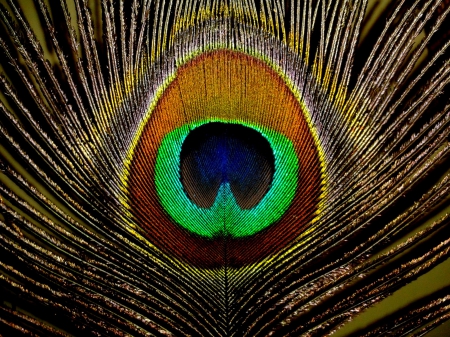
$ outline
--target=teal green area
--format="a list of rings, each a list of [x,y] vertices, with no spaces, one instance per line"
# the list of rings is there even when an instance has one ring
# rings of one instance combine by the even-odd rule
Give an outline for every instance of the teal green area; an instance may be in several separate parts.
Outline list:
[[[268,140],[273,151],[275,160],[275,170],[271,186],[260,202],[251,209],[241,209],[236,201],[228,183],[221,184],[214,204],[209,208],[202,208],[191,201],[185,193],[180,177],[180,154],[183,143],[190,131],[202,125],[214,121],[200,121],[184,125],[167,134],[162,141],[157,156],[155,170],[155,184],[160,203],[175,223],[189,231],[203,237],[212,238],[223,236],[235,238],[241,238],[251,236],[265,229],[280,219],[289,207],[295,195],[298,183],[298,159],[292,142],[285,136],[270,129],[241,122],[220,121],[218,122],[239,124],[252,128],[257,131]]]

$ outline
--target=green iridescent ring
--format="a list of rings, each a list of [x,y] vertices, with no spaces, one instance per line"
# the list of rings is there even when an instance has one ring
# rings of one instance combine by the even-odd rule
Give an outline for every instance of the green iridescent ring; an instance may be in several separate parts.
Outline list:
[[[221,184],[216,198],[211,208],[202,208],[191,201],[185,192],[180,177],[180,154],[183,143],[190,132],[196,128],[212,121],[197,121],[180,127],[168,133],[161,142],[157,155],[155,169],[155,184],[160,203],[173,220],[179,225],[190,232],[206,238],[212,238],[220,236],[229,236],[233,238],[241,238],[251,236],[263,230],[279,220],[289,207],[295,195],[298,183],[298,159],[293,144],[287,137],[273,130],[241,122],[219,121],[223,123],[240,124],[258,131],[269,143],[274,155],[274,172],[271,186],[259,203],[250,209],[242,209],[236,201],[228,183]]]

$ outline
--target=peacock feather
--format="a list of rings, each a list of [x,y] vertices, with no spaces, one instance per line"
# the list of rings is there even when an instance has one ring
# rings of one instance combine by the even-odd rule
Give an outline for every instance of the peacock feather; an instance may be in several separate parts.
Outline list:
[[[2,0],[0,34],[0,335],[267,336],[321,336],[350,334],[349,321],[386,305],[391,298],[400,303],[385,316],[352,334],[365,335],[423,336],[450,318],[448,273],[450,244],[449,191],[450,113],[449,0],[352,1],[348,0],[187,0],[101,0]],[[403,303],[403,294],[428,277],[434,279],[408,303]]]

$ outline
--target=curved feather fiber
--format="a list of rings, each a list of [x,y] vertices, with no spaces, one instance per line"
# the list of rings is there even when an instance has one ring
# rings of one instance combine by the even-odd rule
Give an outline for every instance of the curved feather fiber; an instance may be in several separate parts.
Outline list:
[[[444,266],[450,250],[449,188],[450,78],[448,0],[387,1],[376,23],[371,19],[377,6],[374,1],[220,0],[163,1],[5,0],[0,3],[1,96],[0,108],[0,335],[64,335],[319,336],[347,334],[346,324],[371,306],[382,307],[394,292],[398,294]],[[436,290],[429,292],[353,334],[357,335],[424,335],[449,319],[449,286]]]

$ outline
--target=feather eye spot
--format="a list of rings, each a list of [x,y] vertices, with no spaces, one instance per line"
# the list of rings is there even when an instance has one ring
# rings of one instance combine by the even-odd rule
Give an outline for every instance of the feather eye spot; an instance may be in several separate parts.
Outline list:
[[[130,207],[137,223],[142,227],[150,241],[162,250],[195,266],[213,268],[226,264],[238,267],[260,261],[284,248],[310,226],[318,211],[322,185],[322,167],[317,144],[306,118],[303,106],[282,77],[265,62],[247,54],[228,50],[218,50],[198,55],[179,67],[153,107],[131,154],[132,160],[127,181]],[[227,245],[227,255],[225,263],[222,247]]]

